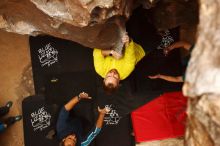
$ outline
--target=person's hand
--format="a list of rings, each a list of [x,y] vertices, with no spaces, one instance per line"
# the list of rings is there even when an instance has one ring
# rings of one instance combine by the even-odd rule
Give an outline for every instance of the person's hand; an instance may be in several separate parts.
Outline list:
[[[164,54],[166,57],[169,53],[171,51],[176,48],[183,48],[187,50],[189,50],[190,49],[192,45],[184,41],[177,41],[179,42],[175,42],[166,48],[164,48],[163,52],[164,50]]]
[[[183,44],[180,40],[179,42],[175,42],[167,47],[163,49],[164,54],[166,57],[169,53],[171,51],[176,48],[183,46]]]
[[[126,32],[122,37],[122,42],[124,43],[128,43],[129,41],[129,37]]]
[[[166,57],[169,53],[169,48],[167,47],[168,48],[165,48],[164,47],[163,52]]]
[[[119,53],[114,50],[111,50],[111,53],[114,58],[118,60],[122,58],[122,54]]]
[[[166,57],[172,49],[173,51],[173,45],[171,45],[163,49],[163,52]]]
[[[98,112],[101,114],[105,114],[109,112],[110,112],[111,109],[108,107],[106,107],[102,109],[98,106]]]
[[[92,97],[90,97],[87,93],[83,92],[81,92],[78,96],[79,100],[82,99],[92,99]]]
[[[152,79],[156,79],[160,78],[160,74],[156,74],[158,75],[148,76],[148,78]]]
[[[101,50],[101,53],[103,56],[104,57],[111,55],[111,50]]]
[[[129,39],[130,40],[128,35],[129,34],[125,33],[124,34],[122,37],[122,42],[126,48],[127,46],[128,48],[129,43]]]

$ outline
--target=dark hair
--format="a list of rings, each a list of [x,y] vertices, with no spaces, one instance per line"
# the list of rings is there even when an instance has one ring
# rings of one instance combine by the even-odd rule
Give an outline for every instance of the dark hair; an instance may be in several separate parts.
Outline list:
[[[67,135],[67,136],[63,138],[60,142],[59,145],[60,146],[65,146],[64,142],[66,141],[64,140],[63,139],[65,139],[70,135]],[[78,141],[76,141],[75,146],[77,142]],[[73,134],[74,134],[74,133],[73,132]],[[77,140],[77,137],[76,138]]]
[[[118,89],[119,85],[119,84],[116,86],[113,85],[115,84],[110,83],[106,85],[104,81],[103,86],[103,88],[106,93],[110,95],[112,94]]]
[[[59,146],[64,146],[64,141],[62,140],[59,144]]]

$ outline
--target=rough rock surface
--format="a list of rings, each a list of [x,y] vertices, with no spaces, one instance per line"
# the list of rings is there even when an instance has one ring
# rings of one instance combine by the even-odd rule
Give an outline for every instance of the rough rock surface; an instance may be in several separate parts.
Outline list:
[[[182,138],[171,138],[169,139],[162,140],[158,140],[147,142],[145,142],[141,143],[135,145],[137,146],[184,146],[184,139]]]
[[[14,0],[0,0],[0,29],[21,34],[27,34],[31,35],[46,34],[74,41],[91,48],[95,47],[103,49],[114,49],[121,53],[124,44],[122,43],[121,38],[124,33],[126,33],[125,27],[125,23],[131,14],[133,9],[140,5],[148,9],[153,8],[153,16],[152,20],[158,28],[165,29],[178,26],[183,23],[191,23],[194,15],[190,15],[194,12],[195,7],[191,1],[179,0],[175,2],[171,0],[24,0],[20,1]]]
[[[176,1],[170,0],[162,0],[157,3],[156,7],[152,8],[152,21],[157,28],[161,30],[165,30],[167,29],[176,27],[184,24],[193,25],[197,24],[198,22],[198,4],[197,0],[174,0]]]
[[[62,38],[74,41],[89,47],[96,47],[106,49],[113,48],[120,52],[123,45],[120,38],[125,32],[124,24],[126,19],[130,14],[131,8],[132,3],[133,5],[133,0],[124,1],[122,0],[63,0],[65,1],[57,0],[24,0],[20,1],[14,0],[2,0],[0,3],[0,28],[11,32],[15,32],[21,34],[28,34],[32,35],[43,34],[48,34]]]
[[[220,118],[219,114],[220,108],[220,18],[219,11],[220,5],[219,0],[200,0],[200,20],[197,33],[198,38],[191,57],[187,71],[186,78],[186,82],[183,88],[184,93],[189,97],[188,117],[189,117],[187,130],[186,135],[186,145],[193,146],[220,146],[220,141],[219,137],[220,133]]]

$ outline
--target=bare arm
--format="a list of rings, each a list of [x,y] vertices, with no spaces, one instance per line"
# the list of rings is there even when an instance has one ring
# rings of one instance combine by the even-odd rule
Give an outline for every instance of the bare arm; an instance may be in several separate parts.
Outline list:
[[[185,41],[180,41],[176,42],[164,49],[164,54],[166,55],[171,51],[174,49],[179,48],[183,48],[188,51],[189,51],[192,45],[189,43]]]
[[[64,106],[67,111],[71,111],[69,110],[73,109],[74,106],[82,99],[91,99],[91,97],[89,97],[87,93],[83,92],[82,92],[77,96],[75,96],[66,104]]]
[[[158,74],[158,75],[151,76],[147,76],[151,79],[159,79],[157,78],[161,79],[171,82],[183,82],[182,76],[178,76],[174,77],[175,76],[170,76]]]
[[[81,142],[81,145],[86,146],[88,146],[92,141],[99,133],[101,130],[103,123],[104,117],[107,112],[110,112],[108,111],[111,109],[107,108],[100,109],[98,106],[99,116],[96,123],[96,127],[91,130],[85,140]]]
[[[104,57],[109,56],[112,52],[112,50],[101,50],[101,52]]]
[[[102,128],[103,123],[105,114],[99,114],[96,124],[96,127],[101,128]]]
[[[113,56],[115,59],[119,59],[122,58],[122,55],[118,53],[114,50],[103,50],[101,51],[103,56],[105,57],[109,56]]]
[[[170,50],[177,48],[183,48],[187,50],[189,50],[192,45],[187,42],[183,41],[178,41],[180,42],[176,42],[169,46],[168,48],[172,49]]]
[[[160,74],[160,79],[161,79],[172,82],[183,82],[182,76],[175,76],[177,77],[173,76],[161,75]]]
[[[109,112],[111,110],[109,108],[105,108],[101,109],[98,107],[99,114],[96,124],[97,129],[98,128],[102,128],[103,123],[105,114]]]
[[[64,106],[67,111],[70,111],[72,108],[73,110],[73,108],[79,101],[78,97],[76,96],[74,97],[66,104]]]
[[[112,56],[111,55],[116,59],[121,59],[123,57],[122,54],[120,54],[114,50],[101,50],[101,52],[104,57],[108,56]],[[126,48],[129,44],[129,35],[128,37],[127,33],[125,33],[122,38],[122,41],[125,45]]]

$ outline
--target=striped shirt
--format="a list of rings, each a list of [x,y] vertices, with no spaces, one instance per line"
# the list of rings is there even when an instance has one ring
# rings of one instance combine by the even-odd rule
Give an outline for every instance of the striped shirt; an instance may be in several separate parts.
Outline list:
[[[57,132],[57,135],[60,140],[64,139],[67,136],[73,134],[75,134],[77,138],[77,141],[76,146],[88,146],[92,141],[99,133],[101,130],[101,128],[98,128],[94,126],[87,135],[88,136],[84,137],[82,135],[83,131],[80,119],[71,117],[69,115],[69,111],[66,110],[65,107],[63,107],[60,112],[59,115],[57,122],[56,128]]]
[[[101,128],[99,128],[95,127],[92,131],[90,131],[88,135],[84,141],[82,143],[81,141],[81,146],[88,146],[92,141],[99,133],[101,130]]]

